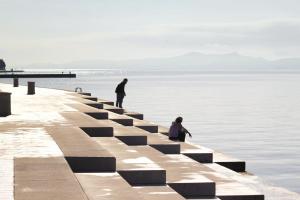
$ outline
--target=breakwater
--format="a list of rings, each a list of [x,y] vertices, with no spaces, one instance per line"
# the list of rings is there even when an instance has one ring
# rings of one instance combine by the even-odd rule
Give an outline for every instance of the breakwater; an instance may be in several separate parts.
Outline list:
[[[113,102],[97,98],[88,93],[78,93],[40,88],[36,88],[36,95],[26,95],[26,87],[13,88],[12,86],[1,84],[1,90],[12,93],[12,115],[1,119],[1,125],[0,132],[3,150],[0,154],[0,162],[6,166],[3,170],[8,184],[3,185],[0,195],[10,197],[14,196],[14,199],[45,199],[49,198],[56,199],[176,199],[200,198],[205,199],[264,199],[263,195],[244,184],[243,180],[248,176],[245,172],[245,162],[230,157],[202,146],[186,143],[169,141],[166,135],[168,128],[145,120],[142,114],[121,109],[113,106]]]
[[[6,73],[4,74],[0,73],[0,78],[76,78],[76,74],[72,73],[45,73],[41,74],[31,73],[20,73],[22,74]]]

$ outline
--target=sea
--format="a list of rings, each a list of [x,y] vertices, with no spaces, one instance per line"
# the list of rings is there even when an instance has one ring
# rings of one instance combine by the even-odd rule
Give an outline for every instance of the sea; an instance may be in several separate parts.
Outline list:
[[[80,87],[85,92],[91,92],[92,96],[115,101],[115,87],[123,78],[127,78],[126,95],[123,105],[126,110],[139,112],[144,114],[145,119],[168,127],[177,116],[183,116],[183,125],[192,133],[193,137],[188,139],[190,142],[213,149],[246,161],[246,170],[256,176],[255,183],[257,189],[265,194],[267,200],[280,199],[289,200],[300,199],[300,71],[232,71],[170,70],[148,70],[133,69],[129,70],[119,69],[70,69],[66,70],[58,69],[27,69],[26,72],[39,73],[55,72],[60,73],[76,73],[78,78],[26,79],[20,79],[20,84],[26,85],[28,80],[36,82],[36,86],[69,90],[74,91],[76,87]],[[0,79],[0,82],[12,83],[12,79]]]

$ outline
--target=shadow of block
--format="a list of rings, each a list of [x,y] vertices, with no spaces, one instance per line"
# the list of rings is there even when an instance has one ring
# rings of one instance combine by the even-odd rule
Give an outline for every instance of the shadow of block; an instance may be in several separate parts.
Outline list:
[[[124,143],[130,146],[145,145],[147,145],[147,136],[114,136],[120,140]]]
[[[148,145],[150,146],[161,152],[165,154],[180,154],[180,144],[150,144],[152,145]]]
[[[213,161],[213,153],[181,153],[184,155],[200,163],[212,163]]]
[[[154,170],[148,169],[150,170],[123,170],[117,171],[129,184],[134,186],[151,185],[165,185],[166,183],[166,171],[164,170]]]
[[[111,119],[111,120],[116,122],[125,126],[133,126],[133,119]]]
[[[99,103],[86,103],[86,105],[99,109],[103,109],[103,104]]]
[[[86,114],[96,119],[101,119],[99,120],[104,119],[108,119],[108,113],[106,112],[87,112],[84,114]]]
[[[214,182],[202,182],[200,183],[168,183],[169,186],[181,195],[186,198],[196,198],[211,197],[211,198],[215,197],[216,188]]]
[[[69,165],[73,172],[80,173],[84,173],[89,172],[87,173],[98,172],[115,172],[116,170],[116,158],[114,157],[65,157]]]
[[[245,172],[246,170],[246,165],[245,161],[235,161],[231,162],[214,162],[225,167],[234,171],[239,172]]]
[[[80,127],[81,129],[91,137],[113,137],[113,127]]]

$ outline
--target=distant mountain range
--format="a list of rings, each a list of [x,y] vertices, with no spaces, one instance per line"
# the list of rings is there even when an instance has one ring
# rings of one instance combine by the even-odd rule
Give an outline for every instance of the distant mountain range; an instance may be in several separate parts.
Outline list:
[[[300,58],[293,58],[281,59],[273,61],[270,61],[263,58],[244,56],[236,53],[224,54],[217,54],[209,55],[196,52],[192,52],[180,56],[161,58],[132,59],[130,60],[100,60],[80,61],[61,64],[39,64],[28,66],[26,68],[60,68],[73,69],[77,68],[84,69],[91,69],[95,68],[104,69],[102,68],[109,69],[170,69],[213,70],[275,70],[300,70]]]

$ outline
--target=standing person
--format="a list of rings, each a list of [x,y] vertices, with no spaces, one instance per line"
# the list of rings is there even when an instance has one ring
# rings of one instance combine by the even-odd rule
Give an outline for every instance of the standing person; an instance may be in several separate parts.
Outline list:
[[[177,117],[170,127],[169,132],[169,139],[172,140],[178,140],[184,142],[186,134],[189,134],[189,137],[193,137],[192,136],[187,129],[185,129],[182,125],[183,118],[181,117]]]
[[[120,83],[119,83],[115,90],[115,92],[117,97],[116,98],[116,106],[122,108],[122,106],[123,100],[126,95],[125,90],[125,86],[128,81],[128,79],[126,78]]]

